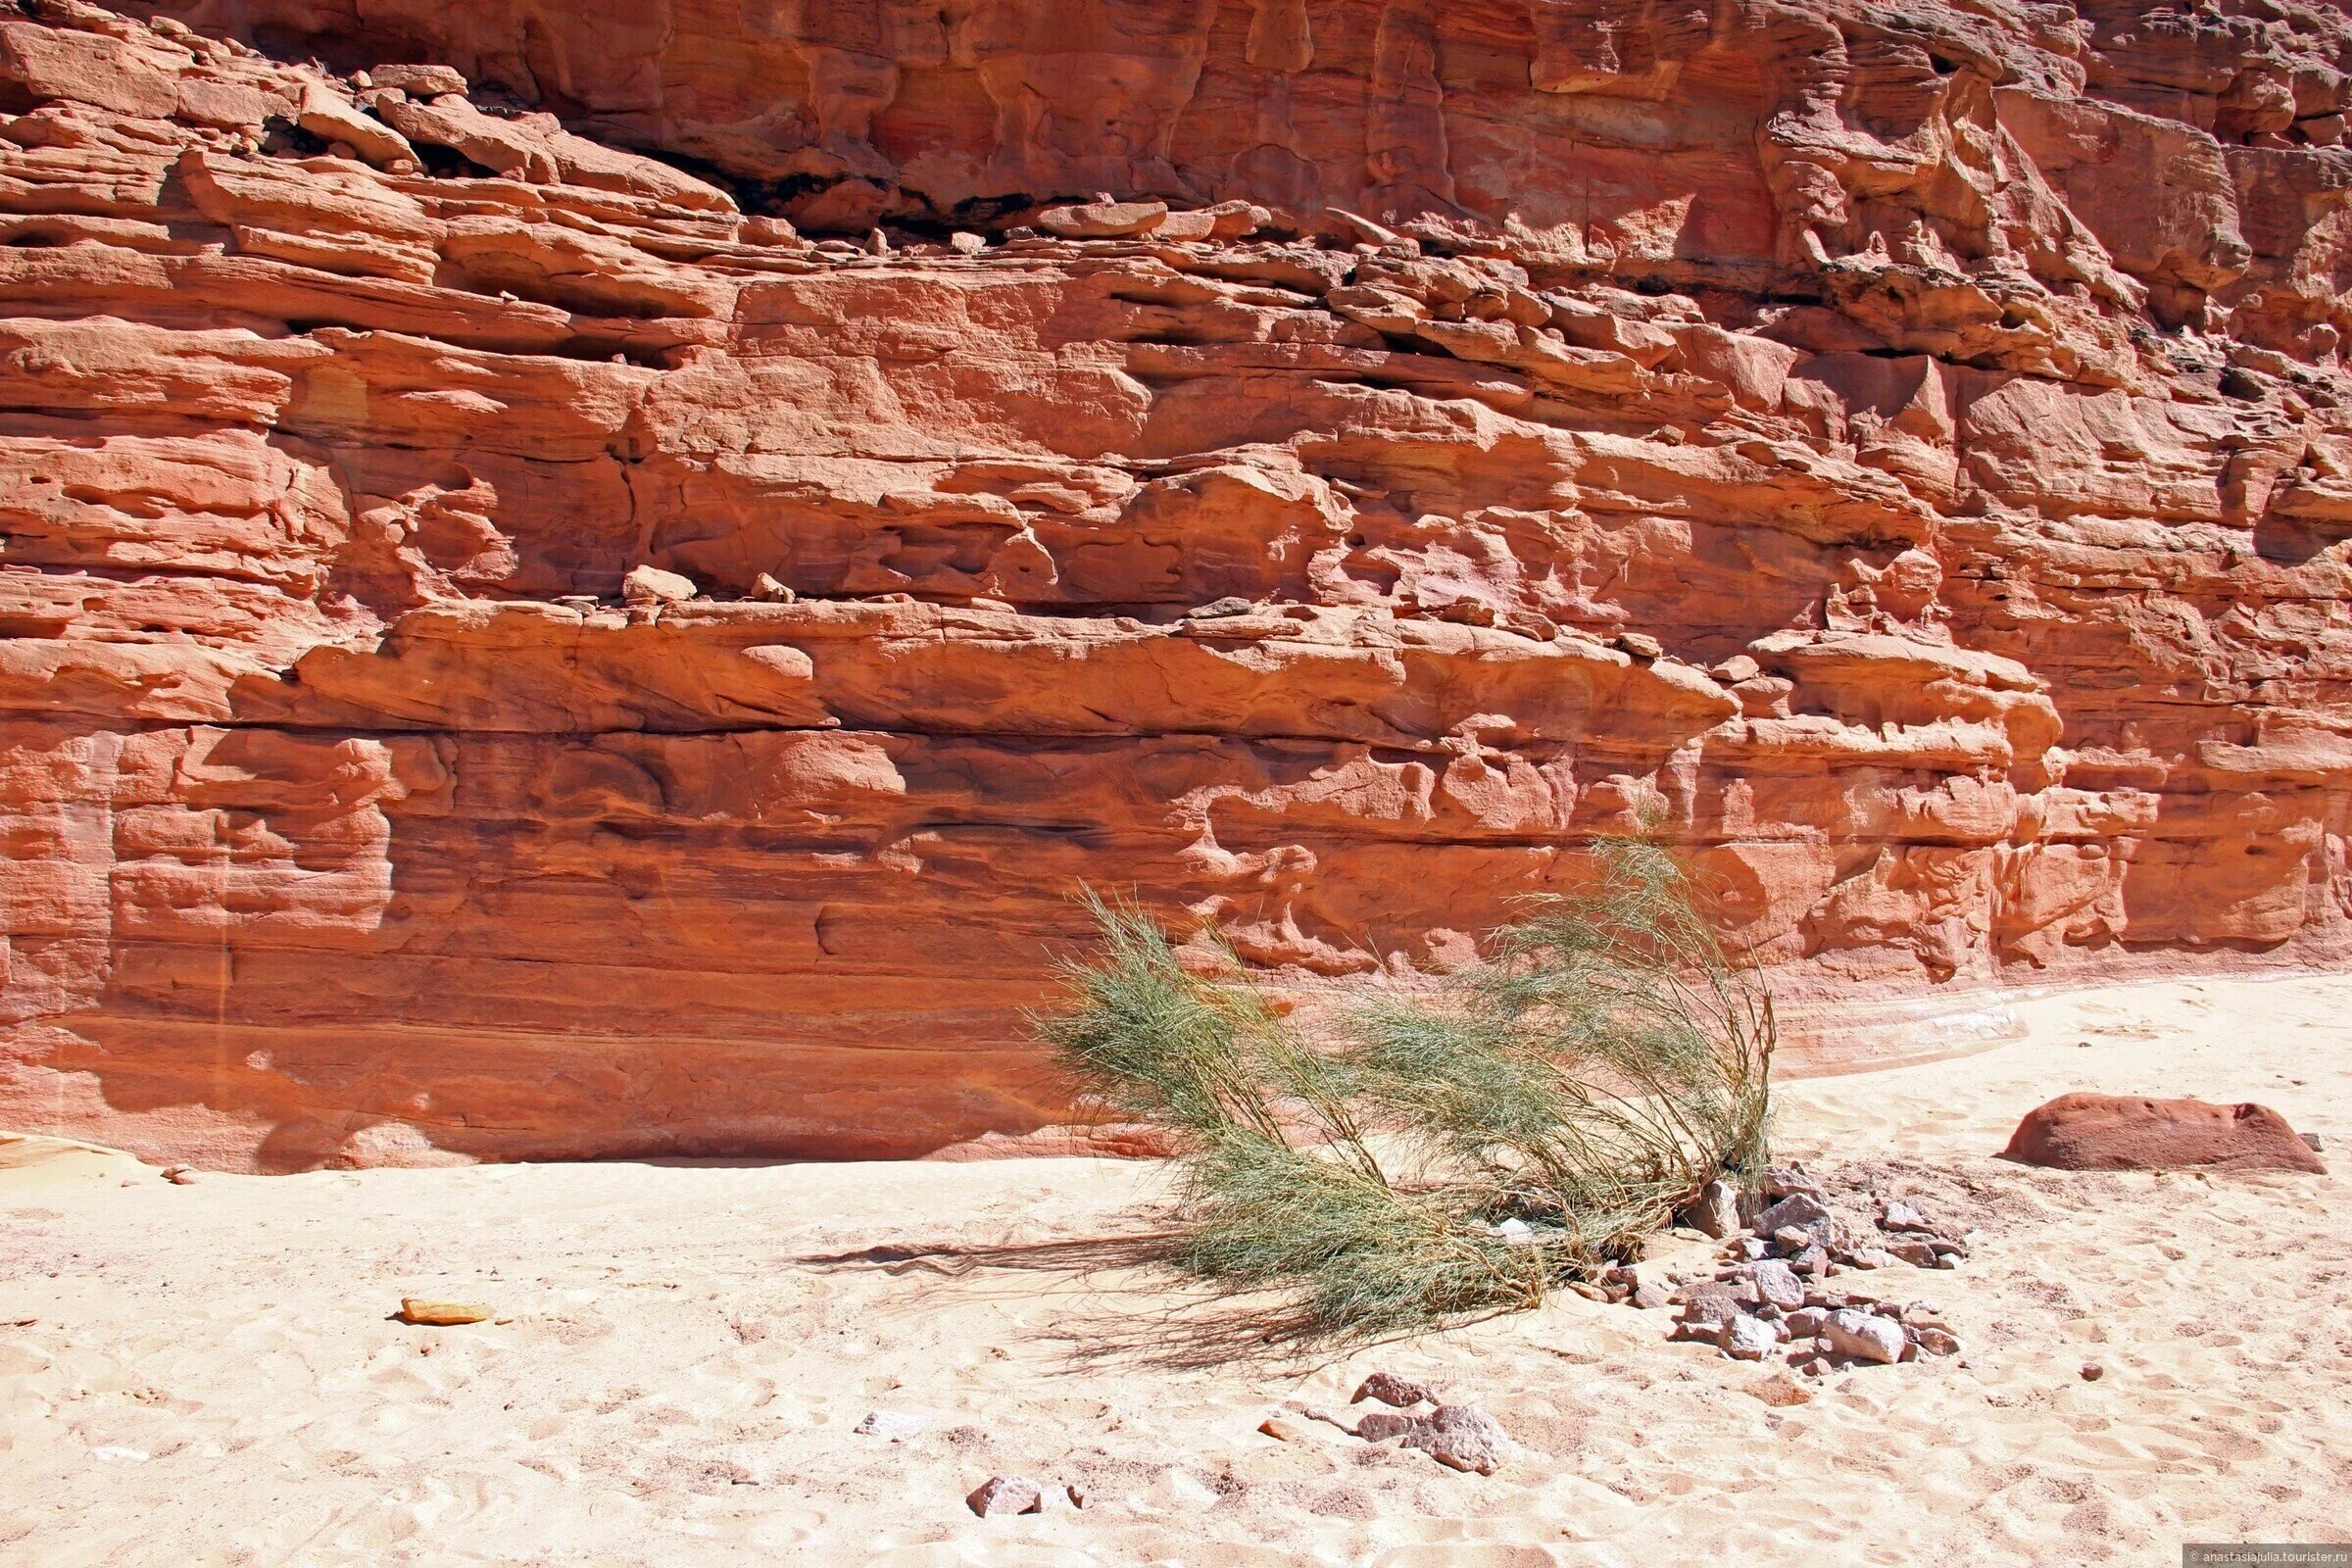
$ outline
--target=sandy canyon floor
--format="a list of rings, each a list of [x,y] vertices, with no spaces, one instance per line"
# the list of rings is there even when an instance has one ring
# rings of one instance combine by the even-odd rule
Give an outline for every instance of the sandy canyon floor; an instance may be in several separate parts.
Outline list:
[[[2352,1186],[2345,1177],[2068,1176],[1991,1158],[2022,1110],[2069,1088],[2263,1100],[2324,1138],[2339,1173],[2352,1144],[2352,977],[2082,991],[2029,1004],[2030,1039],[1965,1059],[1787,1087],[1778,1143],[1817,1170],[1971,1207],[1983,1239],[1959,1271],[1857,1276],[1881,1294],[1938,1301],[1967,1345],[1962,1358],[1834,1374],[1796,1405],[1766,1402],[1768,1372],[1667,1338],[1670,1315],[1563,1298],[1546,1309],[1317,1364],[1248,1358],[1192,1365],[1209,1320],[1107,1248],[1043,1249],[1012,1266],[944,1266],[925,1250],[1097,1242],[1145,1229],[1161,1183],[1152,1167],[1088,1160],[773,1167],[511,1166],[169,1181],[124,1156],[27,1140],[0,1150],[0,1563],[44,1567],[237,1564],[1102,1564],[2173,1563],[2182,1541],[2352,1540]],[[1298,1400],[1338,1407],[1371,1367],[1410,1372],[1491,1411],[1522,1446],[1504,1472],[1483,1479],[1334,1432],[1284,1444],[1254,1430],[1268,1412]],[[998,1471],[1084,1484],[1086,1511],[975,1519],[963,1494]],[[441,1330],[389,1321],[403,1295],[484,1301],[500,1321]],[[852,1432],[874,1409],[930,1416],[928,1429],[897,1443]]]

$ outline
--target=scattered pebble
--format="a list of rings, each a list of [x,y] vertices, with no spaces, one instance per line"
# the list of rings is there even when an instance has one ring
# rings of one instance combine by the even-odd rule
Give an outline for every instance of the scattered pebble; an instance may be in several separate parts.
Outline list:
[[[493,1315],[490,1308],[466,1303],[404,1298],[398,1317],[403,1322],[415,1325],[441,1326],[457,1326],[481,1322]]]
[[[2080,1375],[2084,1382],[2095,1382],[2102,1378],[2104,1373],[2103,1365],[2095,1361],[2085,1363],[2082,1366]]]
[[[1501,1427],[1476,1405],[1441,1404],[1429,1415],[1410,1418],[1414,1426],[1402,1435],[1402,1446],[1421,1448],[1440,1463],[1458,1471],[1492,1475],[1506,1458],[1510,1445]]]
[[[1784,1371],[1776,1371],[1747,1386],[1747,1392],[1767,1405],[1775,1407],[1786,1407],[1809,1401],[1813,1396],[1812,1393]]]
[[[1022,1477],[993,1476],[968,1494],[965,1500],[975,1514],[982,1517],[1042,1512],[1044,1507],[1044,1491],[1036,1482]]]
[[[1424,1383],[1385,1371],[1375,1371],[1365,1378],[1352,1396],[1350,1402],[1361,1402],[1369,1397],[1401,1409],[1423,1402],[1437,1402],[1434,1391]]]
[[[1352,1428],[1326,1412],[1301,1406],[1300,1415],[1332,1424],[1367,1443],[1399,1442],[1401,1446],[1421,1449],[1442,1464],[1459,1471],[1491,1474],[1506,1460],[1512,1446],[1502,1428],[1475,1404],[1437,1402],[1438,1395],[1425,1384],[1387,1373],[1370,1374],[1354,1397],[1358,1400],[1370,1397],[1402,1407],[1430,1400],[1435,1407],[1429,1410],[1376,1409],[1362,1415]],[[1262,1422],[1258,1430],[1283,1441],[1298,1441],[1294,1433],[1304,1434],[1279,1413]]]

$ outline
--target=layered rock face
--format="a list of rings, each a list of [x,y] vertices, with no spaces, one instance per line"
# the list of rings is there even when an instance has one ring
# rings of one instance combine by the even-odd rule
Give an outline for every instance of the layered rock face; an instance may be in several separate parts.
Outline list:
[[[2291,0],[1885,7],[1807,0],[960,0],[706,5],[684,0],[201,0],[127,8],[29,0],[0,10],[0,916],[6,935],[0,1120],[232,1167],[464,1157],[910,1152],[1056,1116],[1022,1029],[1084,880],[1226,928],[1244,956],[1299,984],[1397,982],[1461,959],[1516,895],[1572,885],[1593,835],[1649,829],[1686,846],[1830,1060],[1907,1043],[1834,1024],[1873,999],[1957,997],[2106,967],[2340,959],[2352,925],[2352,426],[2341,361],[2352,234],[2344,16]]]

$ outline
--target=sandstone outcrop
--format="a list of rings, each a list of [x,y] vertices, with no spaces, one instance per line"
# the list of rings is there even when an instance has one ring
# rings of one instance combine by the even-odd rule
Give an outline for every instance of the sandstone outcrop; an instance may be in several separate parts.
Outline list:
[[[1572,882],[1590,837],[1647,825],[1688,847],[1800,1015],[2115,966],[2340,958],[2352,924],[2352,417],[2344,406],[2352,152],[2342,144],[2352,23],[2300,0],[1874,7],[1818,0],[1087,0],[750,5],[25,0],[0,8],[0,1119],[220,1166],[636,1153],[906,1153],[1064,1120],[1023,1038],[1078,881],[1129,888],[1307,988],[1455,963],[1516,895]],[[1849,1060],[1889,1044],[1853,1028],[1816,1048]]]
[[[2179,1169],[2278,1170],[2325,1174],[2326,1166],[2315,1150],[2274,1108],[2250,1102],[2226,1105],[2191,1100],[2164,1100],[2078,1093],[2060,1096],[2026,1114],[2001,1156],[2032,1165],[2074,1170],[2162,1170]]]

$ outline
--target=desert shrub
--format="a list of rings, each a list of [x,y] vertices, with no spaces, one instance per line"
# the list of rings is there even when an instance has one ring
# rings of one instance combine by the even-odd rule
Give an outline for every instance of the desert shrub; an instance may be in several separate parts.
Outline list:
[[[1167,1248],[1168,1262],[1222,1286],[1288,1296],[1298,1332],[1320,1337],[1386,1333],[1540,1301],[1547,1288],[1622,1259],[1719,1174],[1755,1170],[1763,1160],[1774,1025],[1770,1000],[1750,966],[1720,944],[1674,858],[1646,842],[1596,845],[1592,881],[1579,892],[1529,900],[1520,918],[1491,934],[1484,960],[1424,996],[1383,995],[1341,1009],[1335,1039],[1309,1044],[1270,1004],[1228,950],[1212,973],[1188,966],[1164,930],[1137,907],[1087,895],[1102,940],[1098,951],[1065,966],[1069,1003],[1039,1025],[1082,1101],[1106,1117],[1156,1124],[1177,1135],[1180,1223]]]

